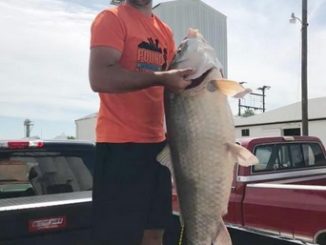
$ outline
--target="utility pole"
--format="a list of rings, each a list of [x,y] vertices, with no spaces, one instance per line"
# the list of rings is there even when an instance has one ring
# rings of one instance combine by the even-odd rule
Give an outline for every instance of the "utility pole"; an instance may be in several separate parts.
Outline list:
[[[241,106],[242,108],[241,102],[241,98],[239,98],[238,101],[238,116],[241,116]],[[239,82],[240,86],[241,85],[245,83],[247,82]]]
[[[307,0],[302,0],[302,34],[302,63],[301,67],[302,71],[301,73],[302,87],[302,135],[309,135],[308,124],[308,98],[307,93],[308,95],[307,80],[307,29],[308,25],[307,20]]]
[[[262,107],[260,107],[245,105],[241,104],[241,99],[238,99],[238,116],[241,116],[241,108],[243,107],[247,109],[262,110],[260,111],[265,112],[266,109],[265,104],[265,100],[266,94],[264,90],[272,88],[269,86],[264,85],[261,87],[257,88],[257,90],[261,90],[263,92],[261,93],[253,93],[255,92],[250,93],[250,95],[260,97],[262,97]],[[240,82],[240,84],[246,83],[244,82]]]
[[[264,113],[265,111],[265,91],[266,89],[270,89],[272,87],[264,85],[263,86],[258,88],[258,90],[261,90],[262,92],[262,109]]]
[[[25,130],[25,137],[29,138],[30,136],[31,128],[33,125],[31,120],[30,119],[26,119],[24,122]]]
[[[308,116],[308,96],[307,75],[307,29],[308,25],[307,18],[307,0],[302,0],[302,19],[296,17],[294,13],[291,14],[290,23],[296,23],[297,19],[301,24],[301,91],[302,95],[301,98],[302,120],[302,135],[309,135]]]

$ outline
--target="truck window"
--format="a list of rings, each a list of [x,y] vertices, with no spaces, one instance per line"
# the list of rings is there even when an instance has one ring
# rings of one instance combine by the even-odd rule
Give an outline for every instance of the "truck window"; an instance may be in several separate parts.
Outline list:
[[[326,160],[321,148],[319,144],[313,143],[302,144],[304,159],[304,160],[307,166],[319,166],[326,165]]]
[[[255,150],[255,154],[259,160],[259,164],[253,166],[253,170],[254,172],[261,171],[269,171],[276,170],[280,168],[286,168],[290,166],[290,164],[288,160],[288,153],[286,147],[282,147],[281,145],[277,144],[272,144],[270,145],[266,145],[258,146]]]
[[[305,164],[302,150],[301,145],[302,144],[290,144],[290,153],[292,161],[292,164],[293,168],[298,168],[305,167]]]
[[[267,169],[267,166],[270,160],[273,150],[273,145],[266,145],[264,146],[258,146],[255,150],[255,154],[259,161],[259,163],[253,166],[253,170],[256,171],[263,171]]]
[[[292,164],[289,153],[289,149],[288,145],[284,144],[283,144],[279,146],[278,152],[279,158],[278,156],[279,162],[279,167],[283,169],[286,168],[291,168],[292,166]]]
[[[286,143],[282,144],[276,144],[257,146],[254,152],[256,156],[259,160],[259,164],[253,166],[253,172],[266,171],[270,171],[280,169],[303,168],[326,165],[326,161],[325,156],[320,145],[316,143]]]
[[[92,175],[87,163],[87,161],[93,161],[90,157],[92,154],[86,156],[86,152],[74,151],[68,152],[15,152],[3,154],[0,154],[0,198],[4,198],[24,196],[49,194],[69,192],[92,190]]]

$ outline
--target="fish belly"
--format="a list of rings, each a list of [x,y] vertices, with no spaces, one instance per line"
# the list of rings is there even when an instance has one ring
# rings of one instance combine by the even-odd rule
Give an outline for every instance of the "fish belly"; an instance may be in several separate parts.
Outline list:
[[[224,144],[228,142],[234,143],[235,139],[233,119],[231,111],[226,97],[218,91],[213,92],[205,92],[196,96],[171,95],[167,94],[165,100],[167,129],[175,178],[180,204],[182,219],[185,225],[187,244],[192,245],[211,245],[217,234],[222,220],[222,216],[227,212],[227,208],[233,175],[234,161]]]

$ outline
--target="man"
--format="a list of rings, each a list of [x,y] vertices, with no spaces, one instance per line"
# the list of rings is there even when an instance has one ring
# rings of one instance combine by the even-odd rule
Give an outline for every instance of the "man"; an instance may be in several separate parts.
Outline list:
[[[165,139],[164,124],[163,90],[165,88],[177,93],[183,90],[191,83],[183,78],[192,73],[191,69],[174,70],[166,71],[173,58],[175,49],[172,32],[169,27],[152,14],[152,0],[127,0],[124,4],[114,8],[105,10],[98,15],[93,23],[91,33],[91,46],[89,74],[91,87],[95,92],[99,92],[100,104],[96,130],[96,161],[93,192],[93,234],[96,240],[100,241],[104,244],[121,245],[161,245],[164,231],[171,216],[171,179],[168,169],[157,162],[155,158],[164,146]]]

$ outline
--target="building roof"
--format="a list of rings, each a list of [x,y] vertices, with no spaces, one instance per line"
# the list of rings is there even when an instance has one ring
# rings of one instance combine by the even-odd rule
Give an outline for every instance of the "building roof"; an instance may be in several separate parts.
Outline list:
[[[197,3],[198,4],[204,7],[207,7],[213,11],[214,11],[226,17],[224,14],[208,4],[200,0],[171,0],[163,2],[162,2],[158,4],[153,8],[157,8],[155,7],[163,5],[168,6],[185,6],[185,3],[188,7],[189,5],[190,4],[196,4],[194,5],[192,6],[198,6]]]
[[[236,127],[256,125],[259,124],[265,124],[280,123],[296,121],[301,121],[302,117],[301,112],[301,102],[297,102],[292,104],[263,113],[248,117],[236,117],[234,121]],[[326,97],[321,97],[317,98],[313,98],[308,101],[308,120],[325,119],[326,121]]]
[[[81,118],[75,120],[75,122],[78,121],[89,119],[96,118],[98,113],[93,113],[88,115],[87,115]]]

